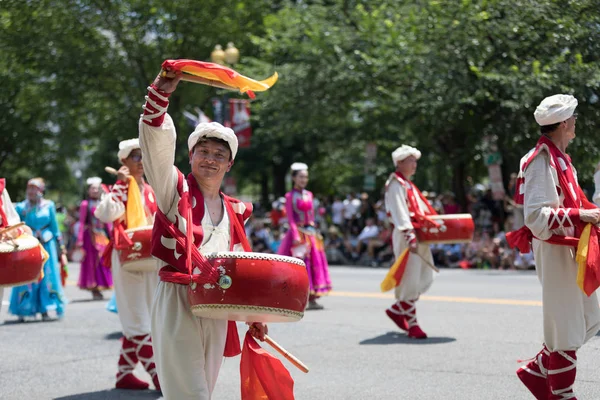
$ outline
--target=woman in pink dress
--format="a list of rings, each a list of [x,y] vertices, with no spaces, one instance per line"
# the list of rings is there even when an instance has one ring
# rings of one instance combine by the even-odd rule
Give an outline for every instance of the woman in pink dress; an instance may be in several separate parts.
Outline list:
[[[103,299],[101,291],[112,289],[112,278],[111,269],[107,267],[101,262],[101,258],[109,240],[111,226],[100,221],[94,216],[94,212],[99,202],[101,194],[101,178],[90,178],[87,180],[88,188],[87,199],[82,201],[80,206],[79,221],[79,229],[77,241],[77,248],[83,250],[83,258],[81,262],[81,266],[78,284],[79,289],[90,290],[94,300],[99,300]]]
[[[310,284],[310,295],[307,309],[322,309],[323,305],[316,303],[317,299],[331,291],[331,283],[322,238],[315,226],[315,212],[313,202],[313,193],[305,189],[308,182],[308,167],[302,163],[295,163],[291,165],[293,185],[293,189],[285,195],[286,201],[286,213],[288,218],[289,228],[280,246],[278,253],[282,255],[293,256],[303,259],[306,265]]]

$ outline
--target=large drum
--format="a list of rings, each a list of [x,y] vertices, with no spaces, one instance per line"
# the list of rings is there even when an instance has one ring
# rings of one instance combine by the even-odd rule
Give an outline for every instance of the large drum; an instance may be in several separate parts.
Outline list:
[[[123,269],[132,272],[151,272],[157,270],[157,264],[151,254],[152,226],[145,226],[126,230],[124,231],[133,243],[133,245],[129,247],[120,249],[119,256],[121,265]]]
[[[23,235],[17,238],[5,241],[0,241],[0,287],[7,287],[24,285],[38,280],[44,264],[48,260],[48,255],[39,242],[35,237],[28,235]]]
[[[188,287],[188,296],[193,314],[200,317],[251,322],[297,322],[303,317],[309,294],[309,283],[306,267],[303,261],[296,258],[278,255],[249,252],[219,252],[204,256],[220,272],[219,283],[202,285],[193,283]]]
[[[417,240],[423,244],[434,244],[439,243],[444,244],[463,243],[467,243],[472,241],[474,230],[474,223],[470,214],[447,214],[443,215],[427,216],[431,219],[441,225],[438,227],[424,227],[416,230]]]

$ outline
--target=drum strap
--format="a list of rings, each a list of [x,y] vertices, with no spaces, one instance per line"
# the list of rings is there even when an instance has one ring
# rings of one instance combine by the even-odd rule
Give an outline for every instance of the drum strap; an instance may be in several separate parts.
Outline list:
[[[4,207],[1,195],[5,188],[5,179],[1,177],[0,182],[0,217],[1,219],[0,224],[0,228],[4,228],[4,227],[8,226],[8,222],[6,214],[4,210]]]
[[[243,248],[245,252],[251,252],[252,250],[250,245],[248,241],[244,230],[241,224],[237,215],[234,211],[229,199],[225,199],[224,203],[227,209],[230,221],[236,236],[238,237]],[[233,245],[233,234],[230,240]]]

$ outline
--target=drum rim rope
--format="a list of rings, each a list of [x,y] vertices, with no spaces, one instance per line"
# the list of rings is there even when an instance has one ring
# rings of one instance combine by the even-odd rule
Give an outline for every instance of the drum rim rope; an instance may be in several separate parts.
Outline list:
[[[4,241],[0,241],[0,253],[9,253],[13,252],[18,249],[18,251],[30,250],[35,248],[41,244],[38,239],[32,236],[23,236],[21,237],[15,238],[8,240]],[[32,246],[26,248],[27,242],[31,242]],[[1,245],[5,244],[12,247],[10,249],[3,246]],[[26,243],[17,243],[17,241],[23,241]]]
[[[292,316],[299,317],[297,318],[302,319],[304,315],[304,312],[300,312],[288,309],[271,307],[265,306],[245,305],[227,304],[197,304],[190,307],[192,311],[200,311],[223,310],[231,310],[240,312],[241,311],[256,311],[266,313],[273,315]]]
[[[208,260],[215,259],[240,259],[261,260],[278,261],[285,262],[301,266],[306,267],[305,263],[300,259],[288,256],[273,254],[269,254],[254,252],[242,252],[229,251],[225,252],[215,252],[202,255]]]

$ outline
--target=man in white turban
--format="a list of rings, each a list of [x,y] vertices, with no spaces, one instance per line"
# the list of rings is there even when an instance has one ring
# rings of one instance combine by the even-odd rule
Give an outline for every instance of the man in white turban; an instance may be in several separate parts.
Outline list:
[[[162,392],[166,400],[210,400],[217,379],[223,356],[239,355],[239,340],[234,322],[223,320],[197,317],[191,312],[187,289],[207,285],[214,288],[217,283],[210,281],[210,271],[201,271],[204,265],[195,263],[191,274],[192,265],[186,254],[188,248],[199,258],[204,254],[222,251],[249,251],[243,225],[251,215],[252,206],[225,195],[220,191],[224,176],[233,166],[238,147],[238,141],[233,131],[217,123],[200,123],[188,139],[189,160],[192,172],[186,178],[174,165],[176,133],[172,119],[166,112],[171,94],[176,88],[181,77],[167,78],[159,75],[149,89],[139,127],[140,140],[147,179],[155,190],[158,206],[153,234],[152,255],[159,259],[160,279],[155,295],[152,311],[152,333],[155,356]],[[252,335],[262,340],[268,328],[263,323],[252,323],[250,329]],[[188,245],[187,227],[191,224],[193,243]]]
[[[394,321],[399,328],[408,332],[409,337],[419,339],[428,338],[417,323],[416,308],[416,303],[420,296],[428,290],[433,281],[433,271],[426,263],[433,265],[433,258],[429,246],[425,244],[419,244],[415,231],[419,223],[419,216],[436,213],[431,206],[410,179],[416,172],[418,160],[421,156],[421,152],[415,148],[407,145],[403,145],[392,152],[392,158],[396,171],[391,174],[386,183],[385,202],[385,208],[394,227],[392,239],[394,254],[397,260],[408,247],[410,251],[403,274],[395,289],[396,302],[385,313]]]
[[[576,137],[575,133],[577,100],[573,96],[560,94],[545,98],[536,109],[534,115],[542,134],[536,146],[522,158],[515,196],[516,203],[524,206],[525,226],[518,231],[509,233],[506,238],[512,246],[517,246],[522,253],[528,253],[533,248],[537,274],[542,286],[544,345],[534,359],[517,371],[518,377],[537,399],[574,399],[573,386],[576,374],[576,351],[600,330],[600,311],[596,293],[585,294],[578,285],[578,267],[574,254],[575,243],[570,238],[579,236],[587,223],[596,224],[600,222],[600,211],[585,198],[577,180],[577,174],[566,151],[568,144]]]

